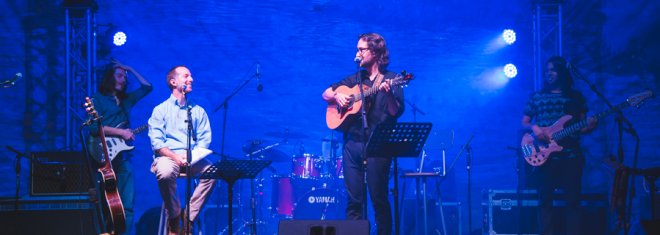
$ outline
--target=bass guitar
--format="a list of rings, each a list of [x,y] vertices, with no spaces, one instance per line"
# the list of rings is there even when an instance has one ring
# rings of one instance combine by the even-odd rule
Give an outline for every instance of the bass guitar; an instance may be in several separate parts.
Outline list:
[[[360,95],[359,84],[352,87],[344,86],[343,85],[336,88],[335,92],[349,95],[351,99],[350,103],[345,107],[342,107],[338,104],[334,102],[328,104],[326,111],[326,123],[329,129],[336,129],[342,125],[346,118],[354,114],[358,113],[362,105],[362,101]],[[413,75],[404,71],[400,74],[397,74],[395,78],[389,79],[382,82],[389,82],[391,87],[398,86],[402,86],[407,84],[414,79]],[[377,86],[369,87],[364,84],[362,90],[363,90],[365,98],[377,93],[379,90]]]
[[[572,135],[578,132],[582,129],[588,126],[588,120],[593,119],[596,121],[622,109],[631,106],[639,107],[642,102],[654,94],[650,91],[647,91],[628,97],[625,102],[619,104],[606,111],[597,114],[589,118],[565,127],[565,124],[569,122],[572,118],[571,114],[563,116],[551,126],[540,128],[551,137],[548,143],[538,140],[530,133],[526,133],[523,137],[521,142],[522,152],[525,159],[531,166],[539,166],[545,163],[551,154],[562,150],[564,148],[557,143],[564,138]]]
[[[97,122],[99,136],[103,152],[102,165],[98,170],[101,175],[101,183],[100,188],[103,189],[112,226],[113,231],[112,234],[119,234],[125,231],[126,221],[124,209],[119,193],[118,186],[118,182],[114,171],[112,168],[111,161],[108,156],[108,150],[105,139],[101,122],[102,117],[99,116],[94,107],[92,100],[88,97],[86,97],[85,108],[87,113],[92,116],[93,121]]]
[[[115,159],[117,155],[124,151],[129,151],[135,148],[134,146],[128,144],[125,140],[120,137],[109,137],[105,136],[105,142],[107,149],[108,156],[111,161]],[[100,137],[93,137],[89,136],[89,146],[90,152],[97,162],[102,162],[103,150]],[[131,130],[135,135],[143,131],[148,129],[148,124],[145,124]],[[116,128],[125,128],[126,123],[122,123],[118,125],[117,124]]]

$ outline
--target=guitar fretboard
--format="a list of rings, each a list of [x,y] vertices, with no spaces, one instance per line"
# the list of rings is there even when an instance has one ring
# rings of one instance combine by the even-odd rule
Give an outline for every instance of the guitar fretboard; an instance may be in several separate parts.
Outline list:
[[[588,119],[586,120],[582,120],[565,128],[564,129],[553,134],[553,139],[558,141],[575,133],[588,126]],[[628,102],[622,102],[621,104],[617,105],[610,109],[597,114],[591,117],[592,119],[596,120],[596,121],[605,117],[628,106]]]

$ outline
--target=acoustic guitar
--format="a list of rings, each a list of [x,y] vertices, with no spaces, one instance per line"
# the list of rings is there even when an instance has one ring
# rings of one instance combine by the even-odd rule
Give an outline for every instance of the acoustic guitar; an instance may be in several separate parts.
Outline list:
[[[342,85],[335,89],[336,92],[348,95],[351,97],[351,101],[346,107],[342,107],[335,102],[329,103],[326,110],[326,124],[331,129],[336,129],[340,127],[347,118],[359,112],[362,105],[362,101],[360,95],[359,85],[357,85],[350,87]],[[402,86],[407,84],[414,79],[413,75],[404,71],[400,74],[397,74],[395,78],[382,81],[390,83],[390,87]],[[370,87],[363,85],[364,98],[375,94],[379,91],[378,86]]]
[[[119,193],[118,186],[118,182],[115,173],[112,168],[111,161],[108,155],[107,145],[105,140],[105,136],[101,122],[102,117],[99,116],[94,107],[92,100],[88,97],[86,97],[85,108],[87,113],[91,116],[93,121],[97,122],[99,136],[103,151],[102,153],[103,157],[101,166],[98,170],[101,175],[101,183],[100,188],[104,190],[104,193],[107,204],[107,208],[110,214],[110,219],[112,224],[113,234],[118,234],[124,232],[126,225],[126,221],[124,209]]]

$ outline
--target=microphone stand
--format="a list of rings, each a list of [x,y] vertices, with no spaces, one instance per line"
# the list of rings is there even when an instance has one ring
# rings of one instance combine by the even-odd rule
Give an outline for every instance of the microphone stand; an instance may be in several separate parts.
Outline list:
[[[21,162],[21,157],[25,157],[27,158],[26,154],[19,151],[15,149],[10,146],[5,146],[7,149],[16,154],[16,161],[15,166],[16,180],[15,199],[15,203],[14,212],[18,213],[19,209],[19,198],[20,182]]]
[[[619,163],[623,163],[624,158],[623,143],[623,131],[625,131],[631,135],[636,141],[635,148],[635,154],[633,160],[633,168],[637,168],[638,153],[639,153],[640,138],[633,126],[631,122],[626,118],[620,110],[618,110],[615,120],[617,124],[618,134],[618,145],[617,155]],[[569,72],[573,72],[577,78],[585,82],[589,87],[599,98],[605,102],[607,106],[612,110],[613,106],[609,100],[600,92],[598,90],[593,83],[586,79],[572,64],[569,68]],[[628,197],[626,217],[624,223],[624,234],[628,234],[629,223],[631,215],[632,198],[634,197],[635,191],[634,184],[634,180],[630,179],[630,196]]]
[[[423,116],[425,115],[425,112],[420,109],[413,103],[406,99],[403,100],[410,105],[412,109],[413,114],[413,118],[414,122],[418,122],[416,120],[416,114],[419,113]]]
[[[192,142],[193,138],[192,133],[193,129],[192,118],[192,107],[187,99],[187,96],[184,89],[183,93],[185,101],[186,99],[187,120],[186,119],[187,125],[187,149],[186,153],[187,157],[187,161],[188,163],[185,169],[186,169],[187,182],[186,189],[186,214],[188,218],[184,215],[185,221],[184,227],[186,228],[186,232],[188,231],[192,231],[191,223],[190,218],[190,202],[191,198],[192,176],[192,171],[191,173],[192,165]]]
[[[221,153],[220,153],[222,161],[227,160],[227,156],[224,153],[225,138],[226,132],[226,128],[228,108],[228,101],[232,98],[243,88],[254,78],[259,76],[258,72],[248,78],[244,80],[242,84],[241,84],[232,91],[214,111],[217,112],[220,108],[224,108],[223,117],[223,125],[221,137]],[[252,217],[252,227],[251,231],[256,235],[257,231],[256,230],[256,208],[254,194],[254,178],[251,181],[251,200],[250,205],[251,203]],[[252,160],[252,154],[249,159]],[[229,210],[233,210],[230,207]]]
[[[363,169],[363,177],[362,182],[363,180],[362,194],[363,198],[362,199],[362,216],[364,220],[368,220],[367,211],[367,165],[367,149],[368,128],[367,117],[365,108],[366,102],[364,99],[364,95],[362,77],[360,71],[360,62],[358,62],[356,74],[356,79],[358,83],[360,94],[360,99],[362,103],[360,110],[362,123],[363,133],[363,147],[362,151]]]
[[[259,74],[256,73],[255,74],[244,80],[243,83],[236,88],[227,96],[225,98],[221,104],[213,111],[216,112],[221,108],[224,108],[223,121],[223,125],[221,137],[221,151],[220,155],[222,156],[222,161],[227,160],[227,156],[224,153],[225,138],[226,130],[227,115],[228,103],[231,98],[232,98],[255,77]]]
[[[472,225],[471,198],[471,184],[470,174],[471,166],[471,156],[472,158],[470,144],[472,140],[474,137],[474,133],[471,135],[466,143],[461,149],[450,165],[449,169],[446,172],[447,174],[452,171],[454,165],[460,156],[462,155],[463,151],[467,152],[466,162],[467,176],[467,193],[468,215],[468,233],[470,233]]]

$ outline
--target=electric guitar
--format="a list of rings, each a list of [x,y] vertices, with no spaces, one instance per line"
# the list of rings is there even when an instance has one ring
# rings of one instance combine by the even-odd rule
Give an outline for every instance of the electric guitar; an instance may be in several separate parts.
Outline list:
[[[560,151],[564,148],[556,142],[575,133],[588,126],[588,120],[591,119],[598,120],[605,117],[610,114],[618,111],[629,106],[639,107],[642,102],[654,94],[650,91],[645,91],[627,98],[625,102],[615,106],[608,110],[597,114],[587,119],[565,127],[565,124],[572,119],[572,115],[567,115],[563,116],[551,126],[540,128],[550,136],[549,142],[547,143],[537,140],[531,133],[526,133],[523,137],[521,142],[522,152],[525,159],[531,166],[539,166],[545,163],[551,154]]]
[[[335,92],[350,95],[351,99],[350,103],[345,107],[341,107],[338,103],[334,102],[328,104],[326,112],[326,124],[331,129],[336,129],[341,126],[346,118],[354,114],[358,113],[362,106],[362,102],[358,85],[351,87],[343,86],[343,85],[336,88]],[[402,86],[407,84],[414,79],[412,74],[403,71],[394,78],[383,81],[383,82],[389,82],[391,87]],[[377,93],[379,90],[377,86],[369,87],[364,84],[362,90],[363,90],[365,98]]]
[[[109,212],[113,230],[114,230],[113,234],[119,234],[125,231],[126,221],[124,209],[119,193],[118,187],[118,183],[115,172],[112,168],[111,161],[108,156],[107,145],[106,146],[105,136],[103,132],[101,121],[102,117],[99,117],[90,98],[86,96],[85,108],[87,113],[92,116],[93,121],[97,122],[100,141],[102,146],[103,154],[102,166],[98,170],[101,175],[101,183],[100,188],[104,190],[105,200],[106,198],[108,212]]]
[[[128,144],[123,138],[119,137],[105,137],[105,141],[107,148],[108,156],[111,162],[120,152],[127,151],[134,149],[135,147]],[[97,162],[102,162],[102,147],[101,142],[99,137],[90,137],[88,146],[91,154]],[[135,135],[143,131],[148,129],[148,124],[145,124],[131,130]],[[125,128],[126,123],[121,123],[115,127],[118,128]]]

